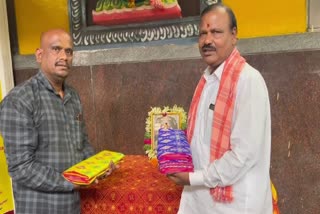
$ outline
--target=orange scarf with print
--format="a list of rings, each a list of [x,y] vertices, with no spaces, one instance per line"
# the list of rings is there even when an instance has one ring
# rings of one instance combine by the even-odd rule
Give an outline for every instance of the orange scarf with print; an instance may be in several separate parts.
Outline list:
[[[231,54],[226,60],[222,74],[217,97],[214,110],[214,119],[212,125],[212,130],[210,152],[210,162],[220,159],[226,151],[230,150],[230,141],[232,122],[232,117],[234,108],[236,92],[236,88],[240,73],[245,64],[245,60],[235,47]],[[203,75],[196,88],[190,107],[188,115],[188,123],[187,136],[190,143],[193,136],[194,128],[196,120],[198,104],[206,81]],[[220,187],[216,187],[209,190],[215,201],[224,202],[232,202],[233,198],[232,190],[232,186]]]

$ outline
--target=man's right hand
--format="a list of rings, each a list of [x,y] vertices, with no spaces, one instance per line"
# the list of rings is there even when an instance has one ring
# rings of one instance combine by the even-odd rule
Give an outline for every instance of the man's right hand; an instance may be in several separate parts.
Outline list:
[[[119,166],[114,164],[112,161],[109,166],[109,169],[103,174],[98,177],[89,185],[81,185],[73,184],[74,186],[74,190],[77,190],[89,188],[90,186],[95,185],[99,183],[99,181],[104,179],[112,173],[115,169],[119,168]]]

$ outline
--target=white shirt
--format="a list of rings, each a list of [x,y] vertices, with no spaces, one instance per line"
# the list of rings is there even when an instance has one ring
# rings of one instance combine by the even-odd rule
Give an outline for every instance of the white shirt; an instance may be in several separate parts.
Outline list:
[[[190,174],[190,186],[185,186],[182,195],[178,214],[272,214],[272,198],[269,173],[270,161],[271,139],[271,129],[270,108],[268,92],[263,78],[258,71],[246,63],[243,70],[240,74],[238,82],[232,122],[231,143],[231,150],[225,153],[220,159],[210,163],[210,140],[212,128],[213,116],[213,112],[208,106],[215,103],[224,66],[224,62],[210,75],[209,68],[206,69],[204,75],[206,82],[199,103],[194,133],[191,145],[192,154],[195,172]],[[215,202],[209,192],[209,188],[219,186],[223,187],[233,185],[233,192],[234,200],[230,203]]]

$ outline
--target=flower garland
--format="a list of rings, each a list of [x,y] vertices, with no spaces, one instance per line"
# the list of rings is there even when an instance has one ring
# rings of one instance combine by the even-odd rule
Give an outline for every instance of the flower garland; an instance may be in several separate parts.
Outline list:
[[[146,123],[144,139],[144,149],[146,154],[148,155],[149,159],[156,159],[157,155],[156,153],[156,149],[152,148],[151,142],[152,122],[152,116],[156,114],[161,114],[165,115],[168,113],[178,113],[180,116],[180,128],[181,130],[185,130],[187,126],[187,114],[182,107],[180,107],[176,105],[172,106],[174,107],[165,106],[161,109],[160,107],[151,107],[151,109],[148,113],[148,117],[146,119]]]

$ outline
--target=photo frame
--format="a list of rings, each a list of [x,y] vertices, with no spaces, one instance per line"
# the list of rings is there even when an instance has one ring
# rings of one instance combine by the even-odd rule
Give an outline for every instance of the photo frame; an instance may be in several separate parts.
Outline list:
[[[152,150],[156,150],[157,148],[157,140],[158,132],[160,128],[164,128],[181,129],[181,113],[177,112],[167,112],[169,113],[161,114],[152,114],[151,117],[151,148]]]
[[[109,27],[105,26],[88,25],[87,22],[88,13],[87,15],[86,4],[87,0],[68,0],[70,24],[70,29],[74,44],[75,47],[85,49],[94,46],[95,48],[104,47],[108,45],[123,45],[133,43],[139,43],[154,42],[168,40],[174,41],[178,39],[196,38],[199,34],[199,17],[189,17],[178,19],[136,24],[122,25]],[[201,11],[208,2],[209,1],[200,1]]]

